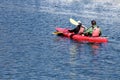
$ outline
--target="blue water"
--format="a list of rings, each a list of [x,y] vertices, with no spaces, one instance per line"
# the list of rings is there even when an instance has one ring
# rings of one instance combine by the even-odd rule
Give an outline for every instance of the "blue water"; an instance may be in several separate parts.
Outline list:
[[[0,0],[0,80],[120,80],[120,53],[119,55],[120,49],[120,30],[119,32],[120,26],[120,1],[118,0],[113,1],[111,0],[54,0]],[[98,44],[86,43],[82,43],[71,40],[64,37],[60,37],[52,34],[57,26],[65,28],[74,28],[74,26],[69,22],[69,18],[72,18],[76,20],[80,20],[85,26],[89,27],[92,19],[96,20],[98,25],[101,27],[103,36],[109,36],[109,42],[107,43]]]

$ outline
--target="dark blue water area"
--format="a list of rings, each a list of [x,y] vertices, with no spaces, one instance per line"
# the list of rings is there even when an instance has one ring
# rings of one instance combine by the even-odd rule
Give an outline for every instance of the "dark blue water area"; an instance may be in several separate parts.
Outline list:
[[[0,80],[120,80],[120,53],[119,55],[120,49],[120,30],[119,32],[120,26],[119,20],[120,15],[119,0],[114,2],[112,0],[108,1],[99,0],[101,1],[94,0],[90,0],[92,1],[86,0],[82,1],[76,0],[48,0],[39,1],[41,0],[0,0]],[[87,43],[79,42],[63,37],[57,36],[52,34],[55,30],[56,27],[71,28],[76,27],[69,22],[69,18],[72,18],[76,20],[80,20],[86,27],[90,27],[90,22],[93,18],[96,20],[98,25],[101,27],[103,36],[108,36],[109,41],[106,43],[97,44],[99,43]]]

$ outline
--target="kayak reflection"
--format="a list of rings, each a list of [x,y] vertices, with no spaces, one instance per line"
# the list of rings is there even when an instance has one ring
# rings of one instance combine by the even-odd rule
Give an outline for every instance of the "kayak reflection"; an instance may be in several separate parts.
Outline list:
[[[97,54],[99,54],[99,50],[101,46],[101,44],[95,43],[83,43],[73,42],[74,41],[70,42],[69,47],[69,52],[70,56],[69,61],[71,70],[69,75],[71,79],[72,80],[77,80],[78,73],[77,70],[79,70],[79,72],[83,73],[81,72],[85,72],[83,71],[88,69],[87,68],[88,64],[90,64],[90,61],[93,60],[94,60],[94,56]],[[78,66],[80,67],[76,69],[77,66]],[[92,52],[92,56],[91,54]]]
[[[57,37],[53,40],[56,42],[60,43],[62,41],[64,45],[65,47],[65,45],[66,44],[67,46],[69,46],[65,48],[68,48],[69,50],[69,52],[68,53],[72,55],[79,54],[87,54],[85,53],[94,54],[95,55],[99,53],[99,49],[103,47],[106,43],[96,43],[82,42],[70,40],[68,38],[61,36],[62,37]],[[62,46],[62,44],[59,45]],[[65,43],[65,44],[64,44],[64,41]]]
[[[98,54],[99,52],[99,48],[101,48],[103,44],[101,43],[76,43],[72,44],[69,46],[70,50],[69,48],[70,54],[75,54],[79,53],[77,54],[81,53],[80,54],[84,53],[85,54],[90,52],[91,53],[92,51],[92,54]]]
[[[63,63],[67,64],[66,67],[70,67],[67,69],[69,69],[69,73],[68,75],[70,79],[71,80],[78,80],[78,75],[79,75],[83,76],[81,75],[82,73],[84,77],[85,74],[86,76],[88,72],[89,75],[89,71],[94,70],[95,66],[99,64],[99,56],[102,56],[100,55],[99,55],[104,49],[105,48],[103,43],[87,43],[79,42],[72,40],[69,39],[64,37],[56,37],[55,42],[55,44],[58,44],[56,45],[60,47],[56,49],[59,49],[59,52],[64,55],[64,59],[67,60]]]
[[[88,43],[88,44],[91,48],[93,56],[94,55],[95,55],[99,53],[99,49],[101,45],[102,47],[102,44],[100,43]]]

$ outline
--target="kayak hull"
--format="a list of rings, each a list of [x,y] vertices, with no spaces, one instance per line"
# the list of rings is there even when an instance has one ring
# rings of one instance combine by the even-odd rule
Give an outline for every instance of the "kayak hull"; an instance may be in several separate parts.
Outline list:
[[[67,28],[62,28],[58,27],[57,26],[56,31],[60,33],[64,36],[70,38],[72,38],[74,40],[84,42],[88,42],[97,43],[101,43],[108,42],[108,38],[106,37],[92,37],[84,36],[77,34],[70,33]]]

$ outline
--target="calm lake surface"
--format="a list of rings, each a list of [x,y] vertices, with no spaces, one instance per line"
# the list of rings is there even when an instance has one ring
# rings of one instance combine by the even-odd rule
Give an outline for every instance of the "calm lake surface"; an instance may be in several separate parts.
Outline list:
[[[120,0],[0,0],[0,80],[120,80],[120,29]],[[68,19],[72,18],[76,20],[79,20],[87,27],[91,26],[90,21],[94,19],[96,20],[98,25],[101,27],[103,36],[109,36],[109,42],[100,44],[94,43],[96,44],[90,43],[83,43],[68,39],[69,38],[61,37],[52,34],[57,26],[65,28],[74,28],[75,26],[70,23]]]

